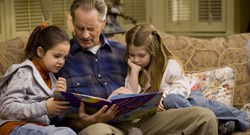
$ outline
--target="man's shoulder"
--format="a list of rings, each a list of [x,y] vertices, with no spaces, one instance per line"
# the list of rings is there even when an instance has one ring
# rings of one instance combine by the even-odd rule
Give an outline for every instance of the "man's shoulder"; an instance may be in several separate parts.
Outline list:
[[[112,48],[121,49],[126,49],[126,46],[123,44],[119,42],[112,40],[107,39],[109,40],[107,40],[108,42]]]

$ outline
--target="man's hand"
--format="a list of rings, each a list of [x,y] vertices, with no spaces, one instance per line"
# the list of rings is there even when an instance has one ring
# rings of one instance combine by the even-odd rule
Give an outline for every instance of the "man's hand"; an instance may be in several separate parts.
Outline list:
[[[72,119],[69,126],[77,130],[81,130],[86,127],[93,124],[98,123],[105,123],[114,118],[118,112],[118,106],[114,104],[109,109],[107,105],[104,105],[99,111],[92,115],[90,115],[86,114],[84,110],[85,108],[84,104],[82,101],[81,104],[79,108],[79,117],[81,118],[73,119]]]

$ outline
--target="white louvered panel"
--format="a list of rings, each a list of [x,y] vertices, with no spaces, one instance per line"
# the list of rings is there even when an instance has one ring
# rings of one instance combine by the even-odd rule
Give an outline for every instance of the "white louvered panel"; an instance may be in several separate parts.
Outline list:
[[[13,27],[11,31],[12,37],[21,36],[26,36],[28,37],[35,27],[41,25],[43,20],[42,12],[42,8],[41,1],[39,0],[12,0],[11,7],[12,8],[11,13],[12,17],[14,21]]]
[[[56,25],[65,29],[66,29],[67,25],[66,24],[67,19],[66,14],[67,11],[69,13],[70,6],[72,2],[72,0],[53,0],[52,3],[52,7],[51,11],[52,11],[51,15],[52,21],[51,21],[53,25]]]
[[[40,26],[41,25],[43,21],[42,6],[41,0],[29,0],[30,2],[29,1],[30,19],[30,25],[32,31],[36,26]]]
[[[64,0],[53,0],[52,3],[52,10],[51,8],[52,14],[51,13],[52,17],[52,24],[55,25],[62,27],[65,27],[66,18],[65,13],[66,10],[64,9],[65,5]]]
[[[16,32],[25,31],[29,31],[29,6],[27,1],[19,0],[14,0],[14,8],[13,6],[14,10],[14,18],[15,26],[14,24],[15,28],[14,31],[11,31],[15,33]]]
[[[193,0],[167,0],[166,3],[166,31],[169,32],[189,32],[193,30],[192,26],[193,20],[193,9],[192,3],[193,5]]]
[[[146,21],[146,1],[144,0],[124,0],[123,3],[122,10],[124,14],[130,16],[138,21],[136,22],[138,23],[145,23]],[[129,21],[124,21],[127,23],[129,23]]]
[[[220,0],[200,0],[199,3],[199,21],[202,22],[221,22],[222,18],[222,4]]]
[[[196,31],[201,32],[225,32],[226,28],[226,24],[225,20],[226,20],[225,16],[226,8],[225,10],[226,0],[198,0],[198,1],[196,4],[198,8],[197,7],[196,14],[196,18],[195,23],[196,25],[194,26]]]
[[[191,9],[190,2],[185,0],[176,0],[172,1],[169,1],[169,13],[170,11],[169,17],[171,22],[177,22],[190,21],[191,13]]]

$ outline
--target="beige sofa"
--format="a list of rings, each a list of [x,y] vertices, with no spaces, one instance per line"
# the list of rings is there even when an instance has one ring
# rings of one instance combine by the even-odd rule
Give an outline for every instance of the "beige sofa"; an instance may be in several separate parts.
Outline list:
[[[233,104],[235,107],[240,108],[245,104],[250,101],[250,72],[248,68],[249,59],[247,50],[245,48],[246,43],[249,38],[250,41],[250,33],[237,34],[225,37],[216,37],[211,39],[207,39],[195,38],[184,36],[176,36],[164,33],[160,33],[166,46],[183,62],[184,68],[187,73],[194,72],[198,72],[217,68],[227,66],[233,67],[236,73],[235,82]],[[19,63],[24,60],[24,55],[23,51],[27,42],[27,37],[17,37],[17,38],[10,40],[6,42],[0,43],[0,77],[4,74],[6,70],[10,65],[15,63]],[[111,37],[111,39],[124,43],[124,35],[120,34]],[[237,134],[247,134],[246,132],[244,133],[234,133]]]

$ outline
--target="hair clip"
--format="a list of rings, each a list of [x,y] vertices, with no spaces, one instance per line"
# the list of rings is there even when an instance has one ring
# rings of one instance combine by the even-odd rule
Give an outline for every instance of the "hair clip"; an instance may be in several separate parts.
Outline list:
[[[41,28],[42,30],[48,27],[47,23],[44,21],[41,26]]]

